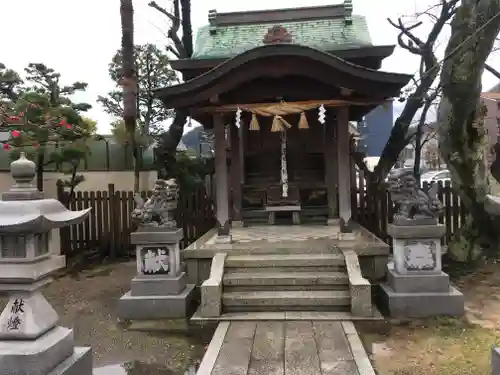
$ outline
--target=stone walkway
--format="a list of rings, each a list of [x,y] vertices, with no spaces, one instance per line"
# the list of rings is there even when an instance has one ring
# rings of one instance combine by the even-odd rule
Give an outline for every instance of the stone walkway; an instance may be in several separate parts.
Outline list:
[[[263,225],[261,226],[252,226],[241,228],[231,228],[232,243],[248,243],[261,241],[265,241],[274,243],[281,242],[292,242],[316,239],[327,239],[325,238],[336,239],[340,237],[340,227],[336,226],[313,225],[305,226],[294,225],[282,226]],[[217,244],[215,235],[206,241],[205,246]]]
[[[241,321],[237,322],[220,322],[198,371],[196,375],[375,375],[373,368],[352,322],[316,321]]]

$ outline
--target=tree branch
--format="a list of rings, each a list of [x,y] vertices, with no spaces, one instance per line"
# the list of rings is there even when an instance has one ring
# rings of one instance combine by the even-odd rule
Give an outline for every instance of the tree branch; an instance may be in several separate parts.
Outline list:
[[[179,0],[173,0],[174,8],[174,12],[173,14],[169,12],[164,8],[160,7],[155,1],[151,1],[148,5],[161,13],[166,16],[171,20],[172,24],[167,34],[174,44],[176,52],[174,54],[179,58],[187,58],[189,57],[183,44],[181,40],[178,35],[178,32],[181,26],[180,7]]]
[[[169,46],[166,47],[167,52],[171,52],[174,56],[178,58],[178,59],[182,57],[181,56],[179,52],[177,52],[177,50],[173,47],[169,45]]]
[[[405,26],[403,23],[401,18],[398,18],[397,23],[388,18],[388,22],[394,27],[400,31],[398,38],[398,44],[403,48],[407,50],[412,54],[421,55],[424,43],[421,39],[414,35],[411,31],[422,25],[422,22],[418,22],[410,26]],[[403,40],[405,35],[409,40],[407,41]]]
[[[490,65],[487,63],[485,63],[485,69],[492,74],[498,79],[500,79],[500,72],[495,69]]]
[[[382,152],[380,160],[374,171],[376,182],[381,182],[389,172],[398,159],[399,155],[407,144],[406,142],[407,132],[414,117],[418,110],[423,106],[429,90],[438,76],[440,68],[438,61],[434,53],[434,47],[438,37],[445,25],[455,13],[455,8],[459,0],[441,0],[441,10],[437,20],[433,25],[425,43],[413,34],[412,30],[418,27],[418,23],[408,27],[403,24],[400,19],[397,23],[390,21],[390,23],[400,31],[401,47],[406,49],[414,54],[420,55],[423,68],[414,92],[410,94],[408,98],[401,114],[396,120],[388,141]],[[404,41],[403,36],[408,38],[409,42]]]

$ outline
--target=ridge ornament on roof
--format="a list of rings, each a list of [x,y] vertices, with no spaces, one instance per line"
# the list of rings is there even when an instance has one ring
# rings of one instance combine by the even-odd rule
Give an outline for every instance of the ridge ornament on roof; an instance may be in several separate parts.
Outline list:
[[[275,44],[286,44],[293,43],[293,37],[283,26],[277,25],[268,29],[268,33],[264,36],[263,41],[264,45]]]

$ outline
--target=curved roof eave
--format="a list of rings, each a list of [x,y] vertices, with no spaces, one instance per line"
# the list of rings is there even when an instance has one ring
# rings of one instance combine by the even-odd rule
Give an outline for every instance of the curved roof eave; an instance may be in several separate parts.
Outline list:
[[[241,66],[252,61],[273,57],[304,57],[316,62],[323,64],[336,71],[363,79],[381,85],[388,84],[401,88],[407,84],[411,78],[410,74],[390,73],[367,68],[351,63],[331,54],[308,47],[297,45],[278,44],[259,47],[252,49],[224,62],[205,73],[190,80],[184,83],[154,90],[154,94],[165,103],[169,101],[170,98],[182,96],[187,96],[193,93],[197,93],[215,84],[217,80],[229,75]]]
[[[394,51],[396,45],[380,45],[378,46],[370,46],[347,49],[340,49],[325,51],[328,53],[346,60],[376,57],[380,62],[384,59],[390,56]],[[170,65],[174,70],[183,71],[202,69],[211,69],[235,56],[225,56],[220,58],[205,58],[201,59],[193,58],[186,58],[170,61]]]

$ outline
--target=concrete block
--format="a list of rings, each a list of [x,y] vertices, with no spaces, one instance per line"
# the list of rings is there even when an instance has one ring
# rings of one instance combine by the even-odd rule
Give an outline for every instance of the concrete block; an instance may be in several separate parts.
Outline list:
[[[210,274],[210,278],[203,283],[201,287],[201,316],[212,317],[220,316],[222,307],[222,286],[224,271],[224,264],[226,257],[226,253],[218,253],[213,257]]]
[[[130,292],[132,296],[153,296],[166,295],[179,294],[186,288],[187,282],[186,274],[183,271],[180,275],[176,276],[150,275],[139,275],[133,278],[131,284],[131,290]]]
[[[222,305],[222,285],[215,283],[211,280],[207,280],[202,284],[201,291],[201,315],[204,317],[217,317],[221,315]]]
[[[464,297],[462,293],[455,288],[450,286],[449,290],[444,293],[423,292],[417,293],[397,293],[388,284],[381,284],[381,300],[384,305],[392,317],[421,318],[439,316],[462,316],[464,313]]]
[[[90,347],[75,347],[72,355],[69,357],[58,366],[47,375],[93,375],[92,360],[92,351]]]
[[[30,293],[23,293],[19,292],[11,295],[10,300],[0,316],[0,340],[7,340],[11,339],[24,340],[32,340],[36,339],[52,329],[56,326],[59,318],[57,313],[45,298],[41,292],[37,291]],[[18,320],[18,325],[17,329],[13,329],[9,328],[9,323],[13,316],[13,311],[16,311],[15,315]]]
[[[46,277],[49,276],[58,270],[65,267],[66,263],[64,256],[55,256],[53,255],[38,262],[30,263],[0,263],[0,267],[1,283],[33,283]]]
[[[388,259],[388,255],[378,255],[376,256],[359,256],[359,261],[363,276],[372,282],[376,281],[380,281],[385,279],[386,272]]]
[[[51,330],[36,340],[16,340],[0,341],[0,373],[11,375],[46,375],[53,369],[73,354],[74,342],[72,330],[62,327],[56,327]]]
[[[187,282],[191,284],[199,285],[199,261],[196,259],[187,259],[185,262],[187,270]]]
[[[371,288],[369,281],[363,278],[357,254],[354,250],[342,250],[349,279],[349,288],[351,299],[351,313],[355,316],[372,316],[373,312],[372,311]]]
[[[413,239],[440,238],[444,236],[445,232],[445,227],[443,224],[417,225],[401,225],[387,224],[387,232],[391,237],[401,239]]]
[[[132,296],[130,292],[126,293],[119,301],[117,309],[117,313],[118,317],[124,320],[150,320],[172,318],[178,318],[187,317],[194,297],[195,284],[188,284],[183,292],[176,295],[150,296]]]
[[[183,235],[183,230],[181,229],[169,230],[162,227],[147,227],[132,233],[131,234],[131,244],[137,245],[152,244],[173,244],[178,243],[182,239]]]
[[[368,282],[368,284],[350,284],[351,304],[351,312],[353,316],[370,317],[373,315],[372,307],[371,290],[371,286]]]
[[[400,275],[394,270],[388,267],[387,281],[388,285],[397,293],[417,293],[421,292],[442,293],[448,293],[450,286],[449,277],[446,273],[442,272],[439,274],[412,274]]]
[[[500,375],[500,348],[496,347],[492,347],[491,354],[491,362],[492,370],[491,374],[494,375]]]

